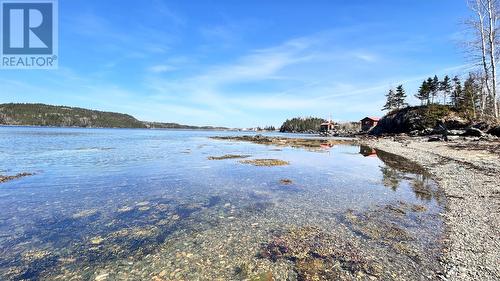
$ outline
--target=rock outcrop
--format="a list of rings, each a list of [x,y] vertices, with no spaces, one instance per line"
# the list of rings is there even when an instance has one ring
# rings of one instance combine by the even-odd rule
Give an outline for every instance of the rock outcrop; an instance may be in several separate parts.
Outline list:
[[[391,112],[382,118],[374,129],[369,133],[373,135],[394,134],[407,133],[412,135],[417,134],[423,135],[442,132],[446,130],[462,130],[467,128],[470,124],[468,121],[458,116],[458,114],[450,106],[434,105],[428,106],[410,107]]]

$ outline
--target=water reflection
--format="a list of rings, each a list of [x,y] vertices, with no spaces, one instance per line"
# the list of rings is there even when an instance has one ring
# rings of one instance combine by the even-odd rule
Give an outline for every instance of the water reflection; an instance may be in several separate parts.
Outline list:
[[[367,146],[361,145],[359,154],[360,154],[366,157],[376,157],[377,155],[377,154],[376,150],[372,148]]]
[[[370,148],[344,145],[327,147],[334,153],[320,153],[308,150],[283,147],[276,149],[255,144],[214,141],[206,138],[208,133],[135,130],[73,130],[69,132],[50,129],[45,133],[30,129],[18,129],[20,134],[9,130],[9,139],[0,138],[0,150],[9,153],[0,170],[25,171],[40,171],[37,175],[2,184],[0,191],[0,205],[4,207],[0,217],[0,280],[83,280],[106,279],[115,280],[236,280],[235,272],[243,279],[254,280],[254,276],[271,276],[278,280],[294,280],[308,274],[321,274],[337,263],[331,256],[337,254],[333,245],[350,245],[375,258],[361,262],[366,266],[381,265],[386,272],[345,267],[338,273],[345,277],[359,272],[387,277],[422,273],[417,273],[414,257],[425,270],[435,270],[431,265],[435,258],[421,253],[433,251],[440,229],[440,220],[435,218],[441,209],[441,199],[436,187],[424,170],[390,154]],[[248,155],[250,159],[274,158],[290,162],[289,166],[260,167],[240,164],[237,159],[208,160],[211,155]],[[277,258],[255,257],[269,241],[278,245]],[[282,245],[308,253],[281,253]],[[394,260],[389,266],[375,257],[388,257]],[[391,239],[384,238],[381,233],[390,228]],[[282,257],[294,262],[280,263]],[[402,268],[408,268],[407,272],[398,272]],[[343,261],[349,263],[355,256]],[[326,276],[336,276],[330,271]]]
[[[367,146],[362,145],[360,148],[360,154],[366,157],[377,157],[385,164],[380,166],[380,170],[382,175],[382,183],[387,187],[395,191],[400,187],[403,181],[409,181],[411,187],[415,195],[418,199],[428,201],[435,200],[440,203],[444,200],[444,196],[430,176],[427,171],[417,164],[402,157],[381,150],[377,150]]]

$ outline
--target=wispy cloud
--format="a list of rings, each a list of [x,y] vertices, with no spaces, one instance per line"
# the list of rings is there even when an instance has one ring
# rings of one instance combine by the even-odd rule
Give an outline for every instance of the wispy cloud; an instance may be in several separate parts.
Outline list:
[[[176,67],[169,65],[155,65],[148,68],[149,73],[150,72],[157,73],[162,73],[176,70]]]

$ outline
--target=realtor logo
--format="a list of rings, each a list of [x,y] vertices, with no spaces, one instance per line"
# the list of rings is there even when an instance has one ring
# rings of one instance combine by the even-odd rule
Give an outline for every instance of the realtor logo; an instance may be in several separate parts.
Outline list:
[[[1,18],[1,67],[7,69],[39,69],[56,68],[58,59],[57,36],[57,0],[36,0],[32,1],[12,0],[0,0]]]

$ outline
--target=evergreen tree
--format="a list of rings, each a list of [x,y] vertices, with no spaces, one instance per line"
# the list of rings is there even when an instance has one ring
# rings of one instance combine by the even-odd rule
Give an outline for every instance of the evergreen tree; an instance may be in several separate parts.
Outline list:
[[[393,89],[390,89],[388,93],[386,95],[386,103],[383,108],[383,110],[391,111],[396,108],[396,103],[395,96],[396,94]]]
[[[462,88],[461,82],[457,75],[452,79],[453,81],[453,90],[451,94],[451,101],[453,106],[457,108],[460,108],[460,105],[463,103]]]
[[[438,94],[439,94],[440,86],[439,77],[438,79],[437,75],[434,75],[434,78],[432,80],[431,93],[432,99],[432,103],[434,103],[434,101]]]
[[[464,83],[462,94],[461,103],[460,107],[465,116],[469,118],[469,119],[476,118],[476,114],[478,102],[478,94],[480,90],[480,86],[477,83],[474,75],[470,74],[468,78]]]
[[[399,85],[396,89],[396,91],[394,97],[394,106],[398,109],[405,107],[409,105],[405,102],[407,95],[406,97],[406,93],[403,87],[403,85]]]
[[[448,75],[446,75],[443,80],[444,81],[440,82],[439,88],[442,93],[443,97],[443,105],[447,105],[446,104],[447,97],[451,94],[452,87],[450,81],[451,83],[451,80]]]
[[[429,99],[430,91],[428,82],[425,80],[424,80],[417,93],[416,95],[415,93],[415,97],[421,101],[421,105],[423,105],[425,101],[427,105],[428,103],[429,105]]]
[[[434,98],[436,97],[438,89],[439,79],[438,80],[436,75],[433,80],[432,78],[427,79],[427,84],[429,87],[429,94],[431,101],[431,103],[434,103]],[[437,83],[436,81],[437,79]]]

